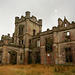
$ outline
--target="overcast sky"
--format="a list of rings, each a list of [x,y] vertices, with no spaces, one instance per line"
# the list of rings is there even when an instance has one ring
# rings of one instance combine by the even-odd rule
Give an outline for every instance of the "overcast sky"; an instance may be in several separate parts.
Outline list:
[[[43,20],[43,25],[42,29],[44,32],[47,28],[51,28],[50,29],[54,26],[57,26],[58,22],[58,18],[61,17],[59,18],[64,19],[64,17],[65,15],[68,20],[68,21],[72,22],[70,21],[75,21],[75,0],[0,0],[0,37],[3,33],[5,35],[9,33],[11,34],[11,37],[13,32],[14,32],[15,26],[14,21],[15,23],[15,16],[17,16],[21,17],[23,14],[25,17],[25,12],[28,11],[32,12],[31,13],[31,17],[33,15],[37,17],[38,20],[39,18]]]

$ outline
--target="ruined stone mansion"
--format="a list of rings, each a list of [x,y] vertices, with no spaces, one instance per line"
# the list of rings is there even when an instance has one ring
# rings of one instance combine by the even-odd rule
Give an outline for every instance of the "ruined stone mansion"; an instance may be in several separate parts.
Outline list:
[[[31,17],[29,11],[27,11],[25,16],[21,16],[21,18],[17,17],[15,17],[15,30],[12,37],[10,37],[10,34],[6,35],[2,35],[0,42],[0,64],[29,64],[33,63],[48,64],[75,64],[75,23],[73,20],[72,22],[71,24],[66,18],[63,19],[65,20],[63,20],[59,18],[58,20],[58,24],[57,28],[55,25],[52,29],[52,30],[47,29],[47,31],[42,32],[42,21],[41,19],[37,20],[38,19],[34,16]]]

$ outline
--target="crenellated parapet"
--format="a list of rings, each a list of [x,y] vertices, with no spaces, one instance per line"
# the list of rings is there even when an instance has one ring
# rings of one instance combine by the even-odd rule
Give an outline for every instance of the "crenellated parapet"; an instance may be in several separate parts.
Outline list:
[[[26,13],[25,11],[25,16],[21,16],[21,18],[17,17],[15,17],[15,24],[17,24],[21,22],[26,20],[27,19],[31,20],[30,21],[35,23],[39,25],[42,25],[42,19],[38,19],[38,21],[36,17],[32,15],[33,16],[30,16],[30,12],[28,10]]]
[[[53,34],[53,32],[58,32],[67,30],[72,29],[74,29],[75,27],[75,22],[73,20],[71,24],[69,21],[65,18],[67,17],[64,17],[64,20],[63,20],[59,18],[58,19],[58,26],[56,26],[52,27],[51,31],[49,28],[45,31],[40,33],[39,35],[42,36],[50,34]],[[40,24],[41,26],[42,21],[41,23],[42,20],[41,19],[38,21]],[[37,35],[32,38],[35,38],[40,37]],[[67,26],[64,25],[67,24]]]
[[[7,39],[8,43],[11,43],[12,41],[12,36],[11,38],[9,33],[8,35],[2,35],[1,40],[4,44],[5,39],[6,41]]]
[[[38,22],[41,26],[42,24],[42,19],[39,19]]]
[[[53,32],[53,30],[50,30],[48,27],[47,31],[42,32],[41,31],[40,36],[49,35],[47,34],[52,34]]]

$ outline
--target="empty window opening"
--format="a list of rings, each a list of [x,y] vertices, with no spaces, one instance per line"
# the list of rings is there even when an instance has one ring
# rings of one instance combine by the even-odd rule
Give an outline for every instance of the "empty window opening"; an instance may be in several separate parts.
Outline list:
[[[72,53],[71,48],[65,48],[65,52],[66,62],[72,62]]]
[[[31,50],[31,38],[29,41],[29,47]]]
[[[67,24],[65,22],[65,27],[67,27]]]
[[[19,26],[19,35],[23,35],[23,30],[24,26]]]
[[[68,31],[64,33],[65,41],[70,41],[70,32]]]
[[[19,45],[21,45],[21,41],[19,39]]]
[[[52,43],[53,43],[51,38],[45,38],[45,49],[47,53],[50,52],[52,52]]]
[[[67,36],[70,36],[70,32],[67,32]]]
[[[22,34],[23,32],[23,27],[22,29]]]
[[[35,32],[36,32],[33,28],[33,36],[35,36]]]
[[[22,41],[22,46],[23,44],[23,39]]]
[[[37,47],[40,47],[40,40],[37,40]]]

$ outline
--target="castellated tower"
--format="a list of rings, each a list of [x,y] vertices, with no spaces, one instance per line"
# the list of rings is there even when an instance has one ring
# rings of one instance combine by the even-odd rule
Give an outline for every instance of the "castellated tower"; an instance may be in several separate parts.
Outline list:
[[[28,51],[29,49],[29,39],[33,38],[31,37],[38,34],[36,33],[40,33],[42,30],[42,21],[40,18],[37,22],[37,18],[34,16],[30,17],[30,12],[28,11],[24,13],[26,14],[25,18],[24,16],[21,16],[21,18],[17,17],[15,17],[15,33],[14,31],[13,36],[14,44],[17,45],[24,46],[25,47],[25,51]],[[27,54],[27,53],[26,52],[26,54]]]
[[[13,35],[14,39],[14,44],[17,45],[24,45],[27,49],[29,46],[29,39],[33,38],[31,37],[38,34],[36,33],[40,33],[42,30],[42,21],[40,18],[37,22],[37,18],[34,16],[30,17],[30,12],[28,11],[27,10],[25,18],[24,16],[21,16],[21,18],[17,17],[15,17],[15,31]]]

